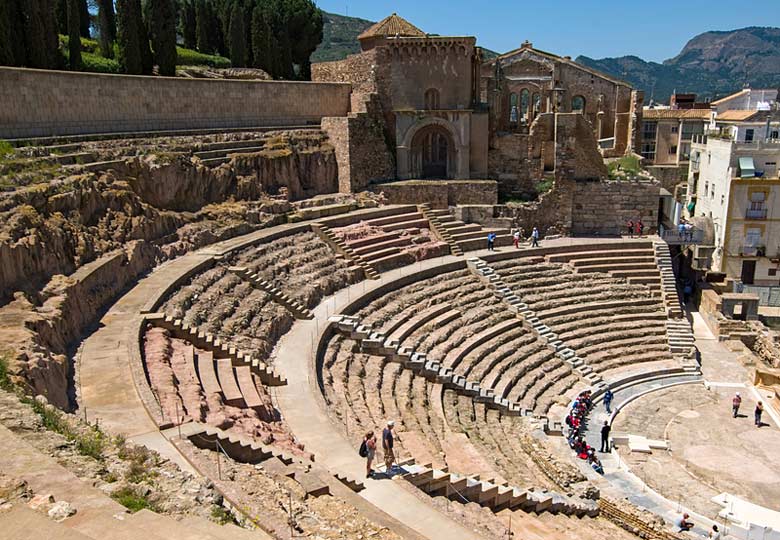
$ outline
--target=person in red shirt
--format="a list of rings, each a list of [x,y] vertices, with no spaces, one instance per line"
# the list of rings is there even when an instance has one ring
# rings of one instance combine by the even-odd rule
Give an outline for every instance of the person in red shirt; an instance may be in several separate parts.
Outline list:
[[[742,399],[739,392],[737,392],[733,398],[732,401],[732,406],[733,418],[737,418]]]

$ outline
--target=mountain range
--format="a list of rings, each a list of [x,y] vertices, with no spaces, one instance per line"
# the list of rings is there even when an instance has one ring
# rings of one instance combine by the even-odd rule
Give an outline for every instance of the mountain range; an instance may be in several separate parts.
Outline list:
[[[712,31],[699,34],[689,41],[678,55],[661,63],[646,61],[636,56],[595,59],[584,56],[576,57],[577,62],[628,82],[645,92],[645,102],[652,100],[665,104],[674,91],[698,93],[701,98],[715,99],[743,88],[746,84],[754,87],[773,88],[780,87],[780,28],[766,27],[748,27],[730,31]],[[374,23],[364,19],[328,13],[324,13],[323,41],[312,57],[313,62],[337,60],[360,51],[357,36]],[[496,54],[486,50],[487,58]]]

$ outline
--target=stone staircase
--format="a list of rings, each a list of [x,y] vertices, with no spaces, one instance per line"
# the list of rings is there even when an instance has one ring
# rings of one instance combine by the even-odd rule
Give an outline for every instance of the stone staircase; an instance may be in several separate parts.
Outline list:
[[[463,252],[484,249],[487,247],[487,236],[491,231],[497,234],[495,245],[496,247],[505,246],[509,246],[513,244],[513,238],[509,231],[505,229],[484,228],[478,224],[467,224],[454,218],[445,208],[441,210],[429,210],[428,213],[429,218],[434,217],[438,219],[438,224],[442,229],[448,233],[454,244]]]
[[[432,496],[443,496],[456,502],[465,503],[476,503],[497,512],[504,510],[521,510],[538,514],[545,512],[581,517],[586,516],[595,517],[599,512],[598,506],[593,501],[589,503],[572,499],[553,492],[536,491],[532,489],[527,490],[511,486],[506,482],[495,480],[483,480],[477,475],[467,476],[449,472],[447,468],[438,469],[429,464],[425,465],[416,464],[412,458],[399,464],[401,477],[419,489]],[[383,465],[379,472],[385,472]]]
[[[428,360],[425,354],[417,352],[410,347],[400,345],[398,341],[390,338],[368,326],[364,325],[355,317],[343,315],[336,315],[329,318],[329,324],[337,331],[358,342],[365,353],[384,356],[389,362],[398,363],[415,374],[464,396],[469,397],[475,401],[508,416],[521,416],[534,417],[540,421],[543,429],[548,433],[561,433],[561,426],[557,422],[553,422],[544,416],[535,416],[530,409],[523,408],[520,404],[495,395],[491,388],[482,388],[477,382],[468,380],[463,376],[455,374],[452,369],[432,360]]]
[[[631,532],[642,538],[653,540],[684,540],[691,537],[682,534],[678,534],[666,529],[656,520],[652,522],[648,521],[642,514],[648,514],[645,512],[641,512],[626,501],[617,502],[606,498],[602,498],[597,502],[601,512],[601,515],[622,528]]]
[[[334,233],[330,227],[322,223],[315,223],[311,225],[312,229],[325,243],[329,245],[334,252],[344,257],[354,265],[362,269],[366,277],[370,279],[380,279],[379,274],[374,267],[353,249],[345,244],[346,243]]]
[[[234,461],[253,464],[268,464],[269,460],[274,461],[274,466],[283,474],[295,479],[307,490],[307,494],[323,494],[323,483],[308,474],[314,462],[297,457],[275,447],[261,444],[256,441],[233,434],[214,427],[198,423],[191,423],[186,425],[186,436],[197,448],[212,450],[221,450]],[[356,493],[362,491],[365,487],[362,481],[341,473],[336,473],[333,477]]]
[[[667,319],[666,325],[670,348],[673,355],[681,355],[688,357],[695,353],[695,340],[690,322],[684,318],[679,319]]]
[[[656,262],[661,273],[662,295],[667,314],[671,318],[683,318],[683,310],[678,291],[668,244],[661,240],[655,240],[653,244]]]
[[[495,290],[495,296],[507,303],[510,309],[525,320],[532,328],[555,352],[571,369],[578,376],[588,384],[596,388],[604,386],[603,378],[590,367],[582,358],[578,357],[572,349],[565,347],[557,335],[537,317],[535,312],[503,282],[499,274],[484,261],[478,258],[469,258],[468,265],[473,273],[487,282]]]
[[[433,213],[429,204],[425,203],[417,206],[430,224],[431,230],[442,240],[449,244],[451,254],[457,256],[463,256],[463,252],[449,231],[442,222],[439,216]]]
[[[261,382],[268,386],[280,386],[286,384],[286,379],[279,375],[270,367],[263,362],[228,345],[212,334],[207,332],[203,332],[189,325],[181,319],[174,318],[161,313],[153,313],[144,315],[146,322],[169,331],[172,336],[187,341],[197,348],[212,353],[214,359],[221,359],[226,358],[231,360],[233,366],[249,366],[254,374],[258,376]]]
[[[240,267],[232,266],[227,269],[240,278],[250,283],[254,288],[264,292],[270,296],[272,300],[279,304],[289,311],[296,319],[312,319],[313,315],[310,310],[298,302],[292,299],[278,288],[267,281],[261,278],[259,274],[254,273],[246,267]]]

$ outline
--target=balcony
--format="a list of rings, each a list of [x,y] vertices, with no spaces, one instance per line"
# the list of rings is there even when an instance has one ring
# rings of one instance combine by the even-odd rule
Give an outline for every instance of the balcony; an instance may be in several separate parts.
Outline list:
[[[663,230],[662,239],[671,245],[697,245],[703,243],[704,231],[698,228],[694,228],[680,232],[677,228],[672,229]]]
[[[747,209],[745,214],[745,218],[751,220],[763,220],[767,219],[767,208],[762,208],[758,209]]]
[[[762,245],[742,245],[740,249],[740,255],[746,257],[766,257],[766,247]]]

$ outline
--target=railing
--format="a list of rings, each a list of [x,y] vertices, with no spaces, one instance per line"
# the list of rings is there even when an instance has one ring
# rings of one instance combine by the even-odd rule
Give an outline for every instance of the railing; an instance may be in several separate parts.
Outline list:
[[[703,243],[704,235],[704,231],[697,228],[693,228],[682,231],[676,228],[672,229],[663,230],[662,236],[663,240],[672,245],[695,245]]]
[[[742,292],[759,295],[759,304],[763,306],[780,307],[780,287],[776,286],[766,286],[744,285]]]
[[[760,209],[746,209],[746,219],[762,220],[767,218],[767,208]]]
[[[765,246],[757,245],[742,245],[740,249],[740,253],[742,256],[759,257],[766,257],[766,250]]]

